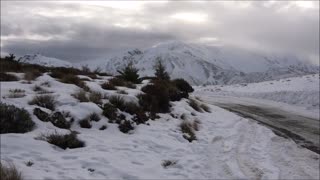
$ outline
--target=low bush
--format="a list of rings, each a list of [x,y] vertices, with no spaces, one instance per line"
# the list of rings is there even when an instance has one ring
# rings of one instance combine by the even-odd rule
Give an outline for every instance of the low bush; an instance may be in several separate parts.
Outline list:
[[[176,80],[172,80],[172,83],[180,90],[184,92],[190,93],[194,91],[194,90],[190,84],[186,81],[183,79],[174,79]]]
[[[129,94],[124,90],[118,90],[117,93],[120,94],[125,94],[123,95]]]
[[[192,141],[197,139],[193,128],[193,124],[188,121],[184,120],[180,125],[181,130],[183,134],[183,137],[190,142],[192,142]]]
[[[102,103],[102,98],[103,98],[101,93],[99,92],[90,92],[89,97],[89,101],[90,101],[96,104],[101,105]]]
[[[211,113],[210,107],[205,104],[201,104],[200,107],[206,112]]]
[[[59,147],[63,149],[71,148],[70,149],[76,148],[80,148],[85,146],[85,143],[77,138],[77,137],[76,133],[72,133],[63,135],[55,133],[52,134],[48,135],[42,135],[41,139],[42,138],[48,142],[49,143]]]
[[[18,81],[19,79],[14,75],[0,72],[0,81]]]
[[[20,98],[26,96],[25,91],[26,90],[18,89],[10,89],[9,91],[10,95],[9,93],[8,98]]]
[[[39,108],[35,108],[33,111],[33,114],[40,120],[44,122],[48,122],[51,121],[51,117],[50,114],[47,113],[43,111]]]
[[[73,97],[77,99],[81,102],[89,102],[89,99],[86,94],[87,94],[84,90],[80,90],[74,94],[72,94]]]
[[[127,120],[122,120],[119,125],[118,127],[120,131],[124,133],[128,133],[130,131],[134,129],[134,128],[131,121]]]
[[[28,103],[31,105],[37,105],[41,107],[48,108],[46,109],[54,110],[55,108],[56,102],[54,96],[50,95],[38,95],[40,96],[36,96]]]
[[[80,127],[83,128],[88,128],[88,129],[92,127],[91,123],[90,122],[87,118],[80,120],[79,123]]]
[[[113,84],[109,82],[104,82],[106,83],[101,84],[101,88],[105,89],[106,90],[117,90],[117,89]]]
[[[199,103],[195,100],[193,99],[189,99],[189,100],[188,104],[195,110],[199,112],[203,112],[201,108]]]
[[[132,115],[137,113],[142,110],[138,104],[132,101],[125,101],[124,98],[118,95],[116,95],[109,97],[109,99],[110,103],[114,105],[117,108],[122,111],[124,111]]]
[[[114,85],[115,86],[122,86],[134,89],[136,88],[136,86],[133,82],[127,81],[121,78],[117,77],[111,79],[110,78],[109,83]]]
[[[100,117],[97,113],[91,113],[89,116],[90,121],[95,121],[96,122],[100,121],[101,118]]]
[[[176,160],[164,160],[161,165],[165,168],[167,168],[171,166],[176,165],[178,161]]]
[[[24,75],[24,79],[28,81],[32,81],[36,79],[37,78],[42,75],[42,72],[38,71],[40,70],[34,69],[28,69],[30,70],[26,70]]]
[[[115,120],[116,120],[117,116],[117,108],[112,105],[113,104],[107,103],[105,105],[104,103],[103,110],[103,115],[108,118],[108,119],[112,121]]]
[[[122,70],[118,70],[118,71],[120,74],[120,78],[122,79],[136,84],[141,82],[139,78],[138,70],[139,72],[139,70],[134,67],[132,62],[128,63],[126,67],[125,66]]]
[[[88,86],[86,86],[85,82],[80,79],[77,75],[71,74],[66,74],[61,78],[61,82],[69,84],[73,84],[81,88],[86,91],[89,91],[90,90]]]
[[[0,123],[1,121],[0,132],[1,134],[8,133],[25,133],[31,131],[35,127],[35,123],[32,120],[29,113],[24,109],[20,109],[12,105],[8,105],[1,103],[0,104],[0,116],[1,114]]]
[[[0,179],[3,180],[23,180],[21,172],[18,171],[16,167],[12,164],[10,164],[6,166],[1,163],[0,164]]]
[[[99,129],[99,130],[103,130],[107,129],[107,126],[106,125],[102,125]]]
[[[50,120],[53,125],[59,128],[68,129],[70,129],[71,125],[71,122],[68,121],[61,112],[56,112],[51,116]]]

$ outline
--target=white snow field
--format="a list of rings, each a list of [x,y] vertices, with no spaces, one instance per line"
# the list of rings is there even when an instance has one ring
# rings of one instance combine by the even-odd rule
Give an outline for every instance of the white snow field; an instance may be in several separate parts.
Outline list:
[[[200,87],[196,88],[197,93],[201,94],[222,96],[241,97],[247,97],[261,100],[259,99],[263,99],[273,101],[280,102],[296,106],[309,111],[314,114],[319,114],[319,90],[320,86],[319,81],[319,74],[311,74],[313,75],[308,75],[297,77],[283,79],[271,81],[267,81],[258,83],[238,84],[225,86],[212,86]]]
[[[102,119],[98,122],[93,122],[92,129],[84,129],[79,127],[78,121],[93,112],[101,114],[101,109],[95,104],[90,102],[82,103],[70,95],[80,89],[76,85],[62,83],[45,74],[28,84],[22,81],[8,82],[1,82],[1,102],[26,109],[31,114],[36,127],[33,131],[23,134],[1,134],[1,163],[14,163],[22,172],[24,179],[300,179],[319,179],[319,155],[307,149],[297,146],[292,140],[283,138],[276,135],[269,129],[256,123],[213,105],[209,105],[211,113],[206,112],[200,113],[189,106],[186,99],[178,102],[173,102],[171,114],[159,114],[160,118],[154,121],[149,120],[150,125],[137,125],[131,133],[125,134],[119,131],[117,125],[108,123],[108,119],[101,115]],[[58,102],[57,111],[68,111],[75,119],[71,129],[79,132],[78,137],[85,142],[86,146],[81,148],[63,150],[42,140],[35,139],[40,135],[55,132],[66,133],[70,131],[55,127],[49,122],[40,121],[32,112],[36,106],[27,104],[36,94],[32,89],[35,84],[39,85],[47,81],[51,87],[43,87],[48,91],[52,92]],[[199,120],[201,123],[199,129],[196,133],[197,140],[190,143],[184,138],[179,126],[183,120],[179,117],[183,114],[188,121]],[[102,79],[86,81],[91,90],[98,91],[104,94],[115,94],[117,91],[104,90],[98,85],[111,77],[101,77]],[[243,87],[238,86],[220,87],[221,91],[243,89],[247,88],[252,95],[259,89],[268,89],[254,84]],[[26,96],[19,98],[8,98],[9,90],[17,88],[25,90]],[[144,85],[139,85],[137,89],[125,89],[129,94],[124,96],[132,99],[140,92],[139,88]],[[162,164],[164,160],[176,161],[175,165],[164,168]],[[305,80],[319,81],[318,76],[304,76]],[[207,87],[198,90],[205,92],[217,89],[219,87]],[[98,128],[105,124],[109,127],[102,131]],[[25,165],[29,161],[34,162],[32,166]],[[283,88],[289,87],[284,79]],[[291,83],[296,82],[291,78]],[[270,82],[265,82],[265,86]]]

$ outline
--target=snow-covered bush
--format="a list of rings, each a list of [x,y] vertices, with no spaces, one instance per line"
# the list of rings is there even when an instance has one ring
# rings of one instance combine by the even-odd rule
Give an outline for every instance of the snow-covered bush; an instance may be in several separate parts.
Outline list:
[[[141,109],[137,103],[130,101],[125,101],[123,97],[119,95],[115,95],[110,97],[109,98],[110,103],[114,105],[117,108],[122,111],[124,111],[132,115],[137,113],[137,112],[141,111]]]
[[[195,134],[193,126],[193,125],[195,125],[190,122],[186,120],[184,120],[180,125],[181,130],[183,134],[183,137],[190,142],[192,142],[192,141],[197,139]]]
[[[54,110],[56,105],[56,101],[54,97],[55,96],[49,95],[37,95],[39,96],[35,96],[29,103],[31,105],[37,105],[41,107],[48,108],[46,109]]]
[[[178,161],[176,160],[164,160],[161,165],[165,168],[167,168],[171,166],[176,165]]]
[[[99,130],[103,130],[107,129],[107,126],[106,125],[102,125],[99,129]]]
[[[32,120],[29,113],[24,109],[20,109],[12,105],[8,105],[1,103],[0,104],[0,112],[1,118],[0,122],[1,122],[0,132],[1,134],[8,133],[25,133],[30,131],[34,128],[35,124]]]
[[[189,100],[188,104],[195,110],[199,112],[203,112],[201,106],[200,108],[200,104],[196,101],[198,100],[193,99],[189,99]]]
[[[173,82],[171,83],[175,84],[176,87],[180,90],[184,92],[190,93],[194,91],[194,90],[190,84],[186,81],[183,79],[176,79],[171,81]]]
[[[101,93],[99,92],[97,92],[93,91],[95,92],[90,92],[89,97],[89,101],[99,105],[103,104],[102,103],[102,99],[103,97]]]
[[[81,127],[82,128],[86,128],[90,129],[92,126],[89,120],[89,119],[86,118],[79,121],[80,128]]]
[[[134,128],[131,121],[127,120],[124,120],[120,121],[120,123],[118,127],[120,131],[124,133],[128,133],[130,131],[134,129]]]
[[[71,84],[73,84],[83,89],[83,90],[88,91],[90,90],[88,86],[87,87],[84,81],[83,81],[77,76],[73,74],[66,74],[61,78],[61,82]]]
[[[38,69],[33,69],[29,68],[28,71],[27,69],[24,75],[24,79],[28,81],[30,81],[34,80],[40,76],[42,75],[42,71],[41,73]]]
[[[18,89],[10,89],[9,92],[10,94],[7,96],[10,98],[20,98],[26,96],[25,91],[26,90]]]
[[[89,116],[90,121],[95,121],[96,122],[100,121],[101,118],[100,117],[97,113],[93,112],[95,113],[91,113]]]
[[[23,180],[21,172],[18,171],[16,167],[12,164],[10,164],[6,166],[1,163],[0,164],[0,179],[3,180]]]
[[[72,132],[73,133],[63,135],[61,134],[55,133],[47,135],[43,135],[39,138],[43,139],[49,143],[57,146],[63,149],[71,148],[70,149],[76,148],[80,148],[85,146],[85,143],[82,141],[78,139],[76,134]]]
[[[87,96],[86,97],[86,92],[85,91],[81,89],[82,90],[80,90],[74,94],[72,94],[73,97],[77,99],[81,102],[89,102],[89,100]]]
[[[102,88],[106,90],[117,90],[117,89],[114,84],[113,84],[109,82],[103,82],[105,83],[101,84],[101,88]]]
[[[104,103],[103,110],[103,115],[109,119],[109,121],[111,121],[116,120],[117,116],[117,108],[115,108],[112,104],[108,103],[106,103],[105,105]]]

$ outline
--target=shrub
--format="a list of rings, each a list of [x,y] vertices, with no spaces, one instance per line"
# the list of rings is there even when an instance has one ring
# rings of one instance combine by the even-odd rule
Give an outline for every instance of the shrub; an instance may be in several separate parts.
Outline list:
[[[87,96],[86,97],[86,92],[84,90],[80,90],[74,94],[72,94],[73,97],[77,99],[81,102],[89,102],[89,100]]]
[[[183,79],[176,79],[172,81],[173,85],[174,83],[176,87],[180,90],[184,92],[190,93],[194,91],[194,90],[190,84],[186,81]]]
[[[131,101],[127,102],[120,96],[118,95],[114,95],[116,96],[112,96],[109,98],[110,104],[111,102],[114,106],[122,111],[124,111],[130,114],[134,114],[138,112],[139,110],[140,112],[140,107],[134,102]]]
[[[135,124],[144,124],[147,120],[148,122],[148,118],[145,113],[146,112],[141,111],[137,111],[139,112],[136,112],[133,118],[133,121],[137,123]]]
[[[0,81],[18,81],[19,79],[14,75],[0,72]]]
[[[164,65],[163,67],[162,61],[160,57],[158,57],[156,61],[156,63],[154,67],[155,71],[155,75],[157,79],[169,81],[170,80],[170,76],[169,75],[166,71]]]
[[[47,113],[43,111],[39,108],[35,108],[33,111],[33,114],[40,120],[44,122],[46,122],[51,121],[51,117],[50,114]]]
[[[55,133],[48,135],[43,135],[44,140],[45,140],[49,143],[57,146],[63,149],[64,149],[71,148],[69,149],[84,147],[85,145],[85,143],[77,138],[77,137],[76,133],[72,133],[63,135]]]
[[[71,122],[67,121],[61,112],[56,112],[51,116],[50,120],[53,125],[59,128],[68,129],[71,127]]]
[[[0,116],[1,114],[0,123],[1,121],[0,132],[1,134],[8,133],[25,133],[30,131],[34,129],[35,124],[32,120],[29,113],[24,109],[20,109],[12,105],[8,105],[1,103],[0,104]]]
[[[176,160],[164,160],[161,165],[165,168],[168,168],[170,166],[176,165],[178,161]]]
[[[96,121],[96,122],[100,121],[101,118],[100,117],[97,113],[92,113],[89,115],[89,119],[92,121]]]
[[[181,130],[183,134],[183,137],[190,142],[193,142],[191,141],[196,140],[196,136],[193,128],[193,124],[188,121],[184,120],[186,121],[183,121],[180,125]]]
[[[202,110],[199,103],[195,100],[193,99],[189,99],[189,100],[188,104],[195,110],[199,112],[202,112]]]
[[[93,102],[93,103],[101,105],[102,103],[102,94],[99,92],[91,92],[89,95],[89,101]]]
[[[117,89],[113,84],[109,82],[104,82],[106,83],[101,84],[101,88],[105,89],[106,90],[117,90]]]
[[[130,131],[134,129],[134,127],[133,127],[131,122],[128,120],[122,120],[119,125],[118,127],[120,131],[124,133],[128,133]]]
[[[138,96],[139,102],[139,103],[145,110],[157,113],[158,112],[162,113],[166,113],[169,112],[170,108],[170,104],[169,99],[170,101],[168,90],[164,84],[157,82],[155,83],[150,85],[144,86],[141,90],[146,94]]]
[[[8,97],[11,98],[20,98],[26,96],[25,94],[25,90],[19,89],[10,89],[9,92],[10,93]]]
[[[56,109],[55,108],[56,102],[54,98],[54,96],[50,95],[38,95],[40,96],[36,96],[28,103],[31,105],[38,105],[38,106],[42,107],[52,110]]]
[[[79,121],[79,124],[81,128],[91,128],[92,126],[90,122],[87,118],[84,119]]]
[[[134,89],[136,88],[136,85],[129,81],[127,81],[121,78],[117,77],[110,79],[109,82],[110,83],[114,85],[115,86],[122,86]]]
[[[83,81],[77,76],[73,74],[66,74],[61,78],[61,82],[71,84],[73,84],[81,88],[86,91],[90,90],[89,89],[89,87],[87,87],[84,81]]]
[[[18,171],[16,167],[12,164],[7,165],[9,166],[4,166],[1,162],[0,164],[0,179],[3,180],[23,180],[21,172]]]
[[[28,81],[30,81],[34,80],[43,74],[38,70],[36,69],[31,69],[29,70],[28,70],[25,72],[24,79]]]
[[[110,120],[115,120],[117,117],[117,108],[115,108],[112,104],[106,103],[105,105],[104,103],[103,110],[103,115],[109,119]]]
[[[107,129],[107,126],[106,125],[102,125],[99,129],[99,130],[103,130]]]
[[[205,104],[201,104],[200,107],[205,111],[209,113],[211,112],[210,108]]]
[[[133,63],[131,62],[129,63],[128,64],[128,65],[121,70],[118,70],[119,74],[120,72],[120,77],[125,80],[128,81],[129,81],[136,84],[139,83],[140,83],[139,75],[138,73],[138,69],[134,68]]]
[[[33,87],[33,91],[38,92],[36,93],[40,94],[53,93],[51,92],[50,92],[38,85],[36,85]]]

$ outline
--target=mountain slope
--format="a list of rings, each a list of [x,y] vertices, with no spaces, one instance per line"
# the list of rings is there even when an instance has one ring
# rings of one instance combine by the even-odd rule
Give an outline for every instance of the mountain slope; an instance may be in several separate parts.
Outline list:
[[[71,67],[73,66],[72,63],[62,60],[50,57],[47,57],[40,54],[36,54],[34,55],[26,55],[20,58],[19,61],[23,63],[34,64],[36,64],[49,67]]]
[[[214,47],[192,44],[187,44],[180,42],[169,42],[160,44],[144,50],[135,49],[115,55],[111,55],[103,59],[80,63],[86,64],[93,69],[99,67],[104,71],[116,74],[118,69],[123,68],[128,62],[132,61],[139,70],[140,76],[152,76],[154,73],[153,67],[157,59],[161,59],[167,70],[172,78],[183,78],[195,85],[208,84],[227,84],[255,82],[289,77],[315,73],[319,72],[319,67],[290,55],[268,55],[251,52],[246,50],[226,47]]]

